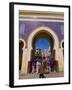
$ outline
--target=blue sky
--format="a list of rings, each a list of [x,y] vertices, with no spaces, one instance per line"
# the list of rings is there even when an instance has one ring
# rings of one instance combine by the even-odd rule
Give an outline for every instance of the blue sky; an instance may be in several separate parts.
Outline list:
[[[35,45],[35,48],[46,49],[48,49],[50,45],[49,41],[47,40],[48,39],[42,38],[38,40]]]

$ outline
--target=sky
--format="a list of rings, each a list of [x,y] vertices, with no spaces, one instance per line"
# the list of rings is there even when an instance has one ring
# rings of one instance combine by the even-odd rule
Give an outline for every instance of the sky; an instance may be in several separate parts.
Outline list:
[[[36,50],[37,48],[44,49],[48,49],[50,46],[50,44],[48,40],[44,38],[39,39],[36,43],[35,46]]]

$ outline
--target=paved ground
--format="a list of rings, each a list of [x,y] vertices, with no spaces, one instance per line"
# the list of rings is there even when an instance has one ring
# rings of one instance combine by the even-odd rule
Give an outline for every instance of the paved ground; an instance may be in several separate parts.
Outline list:
[[[31,74],[25,74],[27,75],[19,73],[20,77],[19,75],[19,79],[30,79],[39,78],[39,74],[35,73],[34,74],[30,73]],[[64,76],[64,72],[52,72],[48,74],[43,74],[47,77],[45,78],[50,78],[63,77]]]

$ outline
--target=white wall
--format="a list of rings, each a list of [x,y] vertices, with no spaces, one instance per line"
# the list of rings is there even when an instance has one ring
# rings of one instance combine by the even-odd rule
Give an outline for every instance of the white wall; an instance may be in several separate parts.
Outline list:
[[[44,3],[48,4],[46,3],[51,4],[68,4],[69,5],[70,3],[71,7],[72,7],[71,3],[72,5],[72,0],[0,0],[0,90],[4,89],[4,90],[8,89],[6,90],[12,89],[8,87],[8,86],[9,70],[8,72],[9,68],[9,2],[11,1],[15,1],[19,2],[17,1],[22,2],[20,1],[25,2],[36,3],[34,2],[39,3]],[[48,90],[55,90],[53,89],[58,90],[63,90],[61,89],[65,90],[69,90],[67,89],[71,90],[72,86],[72,85],[60,85],[62,86],[56,85],[58,86],[51,86],[41,87],[37,87],[33,88],[35,87],[23,88],[19,88],[20,90],[23,89],[23,90],[26,89],[26,90],[31,89],[35,89],[36,90],[38,89],[45,90],[43,89]],[[72,66],[71,67],[72,69]]]

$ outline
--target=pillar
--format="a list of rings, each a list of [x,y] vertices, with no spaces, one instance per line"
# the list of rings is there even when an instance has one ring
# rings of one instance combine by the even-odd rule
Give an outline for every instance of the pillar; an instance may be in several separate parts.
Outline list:
[[[27,58],[27,49],[26,47],[23,51],[22,63],[21,72],[23,74],[27,74],[28,61]]]
[[[59,71],[64,71],[64,63],[63,50],[61,48],[57,48],[59,49],[56,49],[55,59],[58,61]]]

